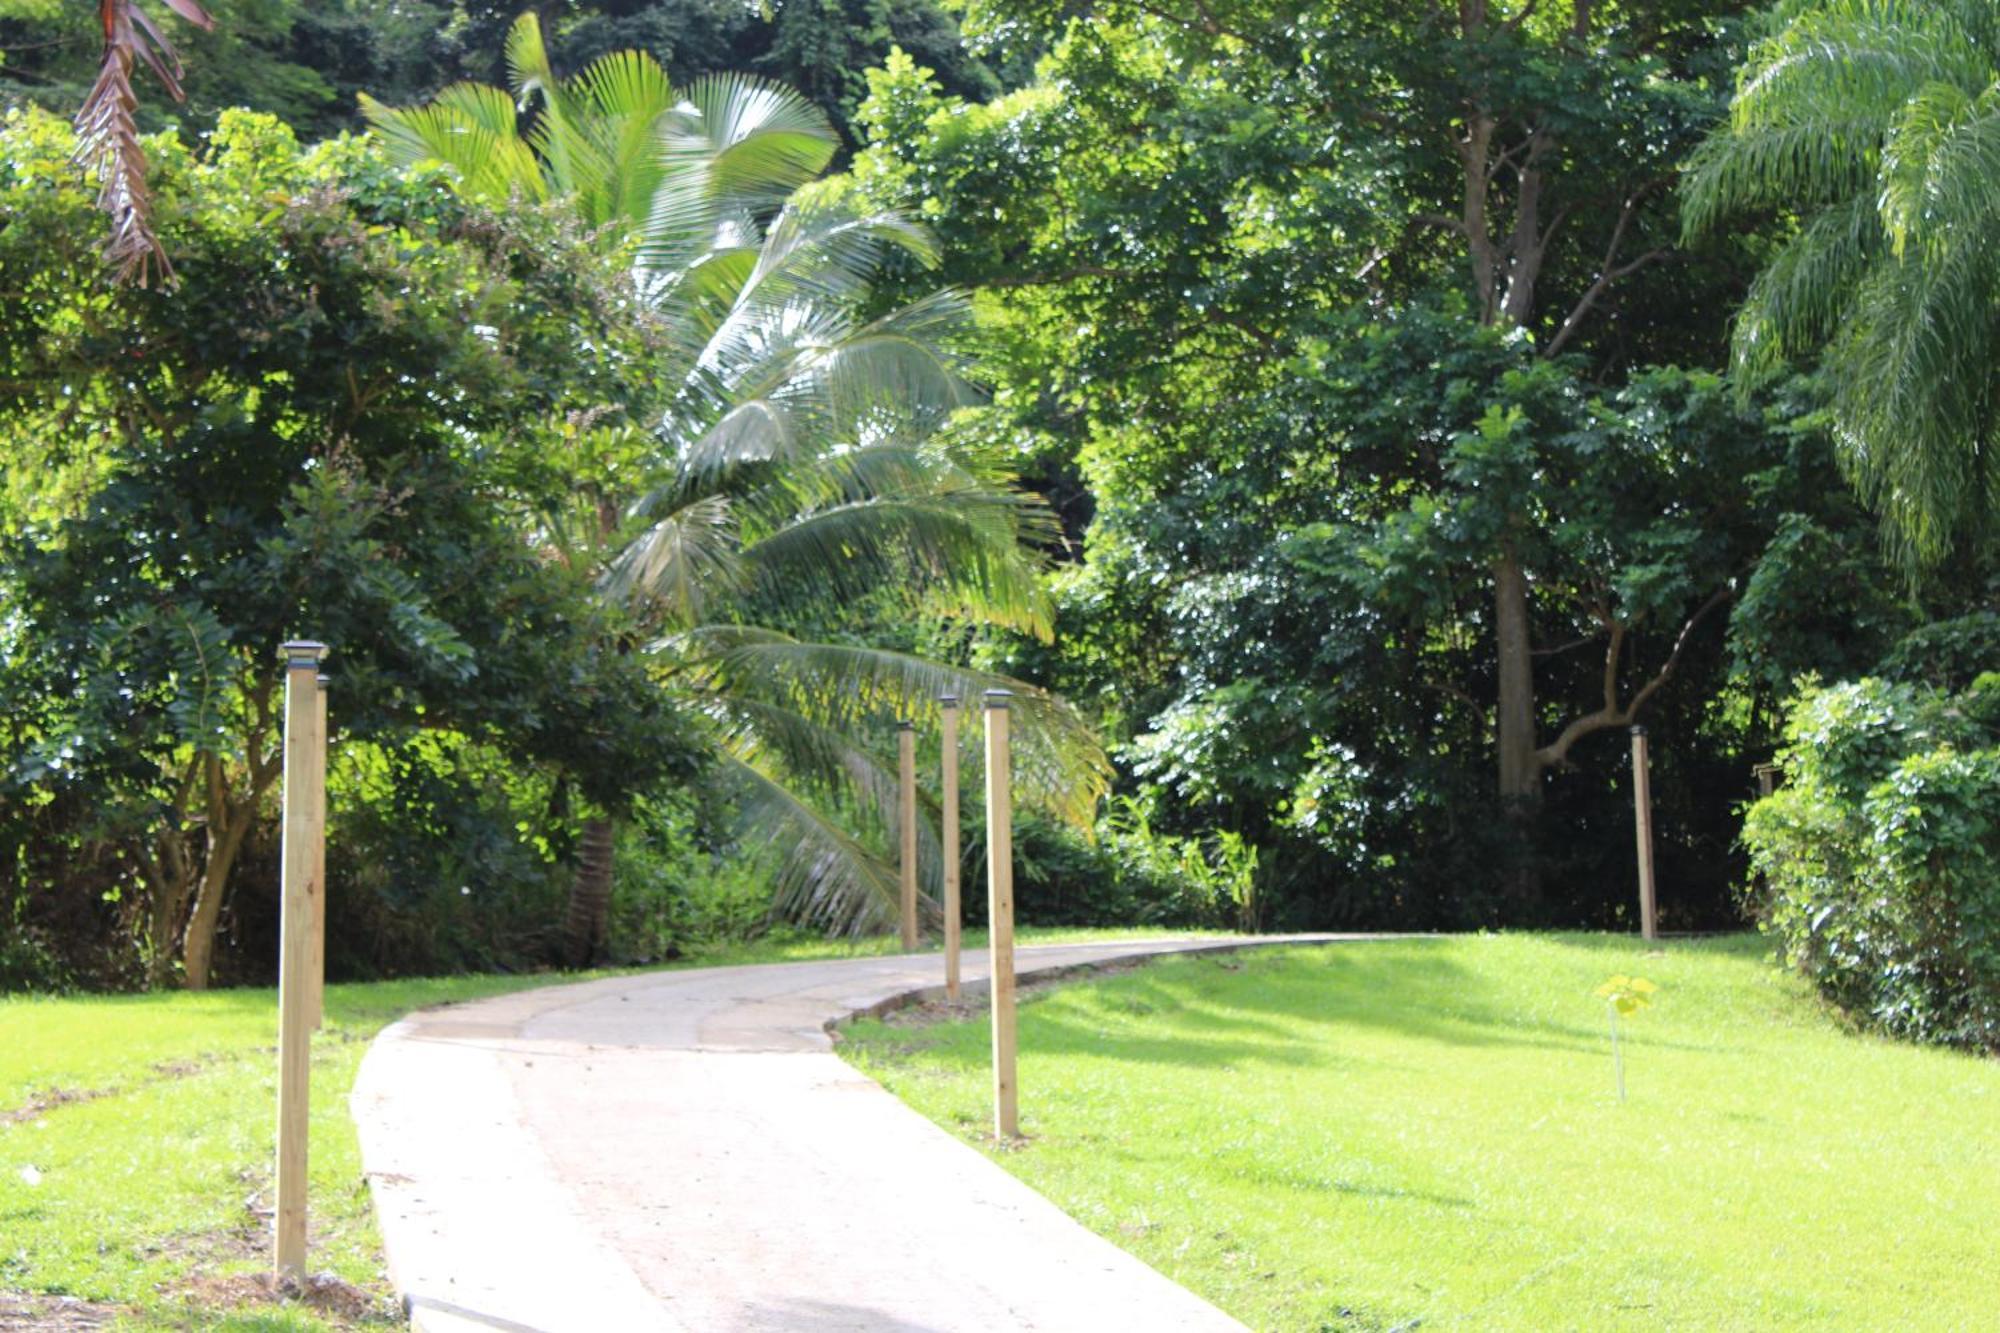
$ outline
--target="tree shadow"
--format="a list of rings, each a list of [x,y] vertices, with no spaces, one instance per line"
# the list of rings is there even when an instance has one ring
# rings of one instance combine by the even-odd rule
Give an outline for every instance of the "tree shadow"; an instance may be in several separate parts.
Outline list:
[[[1591,1004],[1579,1005],[1588,1017],[1573,1019],[1529,1012],[1510,1000],[1494,977],[1449,955],[1453,941],[1441,938],[1362,941],[1223,957],[1177,959],[1099,983],[1094,1003],[1114,1014],[1162,1015],[1175,1031],[1172,1035],[1097,1024],[1073,1008],[1038,1007],[1024,1023],[1024,1044],[1038,1050],[1201,1067],[1361,1063],[1364,1058],[1298,1035],[1302,1029],[1330,1026],[1371,1029],[1455,1047],[1501,1048],[1600,1055],[1606,1038]],[[1623,936],[1557,936],[1563,947],[1587,953],[1632,954],[1636,942]],[[1711,1042],[1678,1041],[1641,1032],[1625,1034],[1632,1045],[1711,1054],[1728,1054],[1734,1049]],[[1698,946],[1732,954],[1755,954],[1759,943],[1736,938]]]

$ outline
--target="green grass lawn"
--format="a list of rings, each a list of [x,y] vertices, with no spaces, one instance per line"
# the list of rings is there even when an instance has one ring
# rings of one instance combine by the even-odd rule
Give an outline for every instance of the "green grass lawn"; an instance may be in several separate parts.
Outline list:
[[[1277,1329],[1993,1328],[2000,1325],[2000,1063],[1846,1034],[1795,979],[1774,972],[1756,939],[1674,944],[1652,956],[1626,938],[1504,935],[1376,942],[1162,961],[1131,973],[1043,992],[1021,1008],[1019,1078],[1025,1146],[996,1150],[991,1140],[986,1022],[854,1024],[842,1053],[937,1122],[961,1134],[1092,1228],[1255,1327]],[[1625,1022],[1628,1101],[1615,1096],[1604,1005],[1590,991],[1613,973],[1640,974],[1662,986],[1654,1007]]]
[[[346,1100],[366,1044],[382,1027],[414,1008],[578,978],[513,975],[330,986],[313,1057],[310,1265],[381,1296],[378,1310],[321,1315],[301,1306],[259,1304],[226,1278],[267,1269],[275,1104],[276,996],[268,989],[78,998],[0,997],[0,1324],[7,1323],[9,1292],[74,1297],[116,1309],[121,1326],[141,1329],[296,1330],[397,1324],[382,1281],[379,1245]],[[718,950],[676,966],[771,962],[895,952],[894,938],[849,942],[794,936]],[[1024,942],[1054,942],[1163,932],[1030,931]]]

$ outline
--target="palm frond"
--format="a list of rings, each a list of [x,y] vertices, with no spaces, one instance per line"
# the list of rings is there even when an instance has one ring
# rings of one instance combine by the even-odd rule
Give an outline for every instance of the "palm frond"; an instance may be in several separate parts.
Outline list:
[[[540,164],[528,143],[516,133],[514,107],[502,91],[483,85],[462,83],[449,86],[433,101],[418,107],[391,108],[364,93],[359,96],[362,111],[392,160],[406,166],[434,162],[451,167],[458,176],[461,193],[487,203],[502,203],[517,191],[539,202],[548,192]]]
[[[707,614],[714,604],[738,592],[745,583],[745,566],[736,548],[736,526],[729,497],[717,495],[699,496],[648,525],[606,569],[599,584],[614,600],[650,602],[676,623],[693,623]]]
[[[971,704],[991,689],[1012,692],[1015,779],[1028,800],[1085,827],[1109,782],[1110,767],[1093,733],[1066,703],[1044,690],[1001,675],[935,662],[910,654],[850,645],[801,642],[770,629],[712,624],[673,635],[656,645],[688,679],[721,696],[773,700],[824,727],[835,729],[877,728],[885,717],[907,718],[928,729],[937,723],[940,696],[951,694]]]
[[[1733,350],[1738,370],[1753,380],[1824,344],[1837,330],[1854,297],[1856,287],[1885,245],[1878,211],[1874,199],[1859,193],[1821,212],[1784,245],[1754,280],[1735,325]]]
[[[643,228],[642,263],[654,269],[678,272],[716,243],[731,216],[742,213],[762,215],[825,168],[838,144],[838,136],[819,108],[791,90],[745,75],[712,75],[696,80],[664,130],[661,148],[664,179],[653,198]]]
[[[1913,92],[1887,135],[1881,166],[1880,212],[1895,255],[1903,257],[1914,238],[1920,244],[1948,244],[1948,236],[1969,227],[1992,227],[2000,201],[2000,94],[1991,88],[1974,97],[1952,84],[1930,84]]]
[[[1995,497],[1988,488],[1994,410],[1993,309],[2000,292],[1995,252],[1985,237],[1964,237],[1949,251],[1882,263],[1871,271],[1856,296],[1854,320],[1827,353],[1836,385],[1836,421],[1845,464],[1866,501],[1881,512],[1887,543],[1906,563],[1931,564],[1948,553],[1953,535],[1988,528]]]
[[[803,515],[744,545],[759,593],[775,605],[851,602],[897,588],[934,598],[948,595],[967,616],[1049,640],[1053,631],[1049,603],[1036,560],[1018,543],[1017,532],[1039,505],[1024,494],[947,483],[919,493],[881,496],[830,506]]]
[[[1802,110],[1826,110],[1839,107],[1893,110],[1912,88],[1939,81],[1977,90],[1990,79],[1990,61],[1976,40],[1946,7],[1924,0],[1830,0],[1806,11],[1751,51],[1730,109],[1737,130],[1799,123]]]
[[[887,930],[897,918],[901,886],[896,871],[810,801],[792,790],[782,779],[732,755],[720,760],[722,775],[737,792],[739,816],[746,836],[777,850],[773,911],[796,922],[855,937]]]

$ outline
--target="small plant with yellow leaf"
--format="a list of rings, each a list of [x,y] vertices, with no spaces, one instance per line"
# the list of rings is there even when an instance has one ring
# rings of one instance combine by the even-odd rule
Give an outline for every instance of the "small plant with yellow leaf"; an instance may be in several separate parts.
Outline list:
[[[1626,1100],[1620,1043],[1620,1019],[1650,1006],[1652,996],[1659,988],[1645,978],[1614,975],[1594,990],[1594,995],[1605,1000],[1609,1017],[1615,1077],[1619,1101]]]

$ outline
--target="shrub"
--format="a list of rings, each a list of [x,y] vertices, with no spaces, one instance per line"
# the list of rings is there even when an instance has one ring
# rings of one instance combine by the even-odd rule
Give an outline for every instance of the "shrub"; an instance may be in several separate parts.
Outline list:
[[[1020,924],[1042,926],[1141,926],[1256,929],[1260,923],[1258,850],[1236,834],[1225,832],[1204,837],[1169,834],[1155,828],[1146,802],[1115,796],[1092,837],[1033,810],[1021,810],[1013,827],[1016,919]],[[970,926],[986,924],[984,827],[968,829],[962,868],[965,919]]]
[[[631,819],[619,827],[606,955],[620,962],[658,962],[763,935],[770,928],[774,867],[747,848],[709,846],[700,831],[726,823],[685,789],[673,789],[638,801]]]
[[[1871,678],[1827,687],[1809,684],[1794,698],[1786,731],[1786,787],[1750,807],[1743,835],[1755,869],[1765,880],[1754,901],[1762,928],[1775,939],[1785,961],[1803,971],[1838,1005],[1894,1034],[1919,1040],[2000,1049],[2000,675],[1987,674],[1961,693]]]

